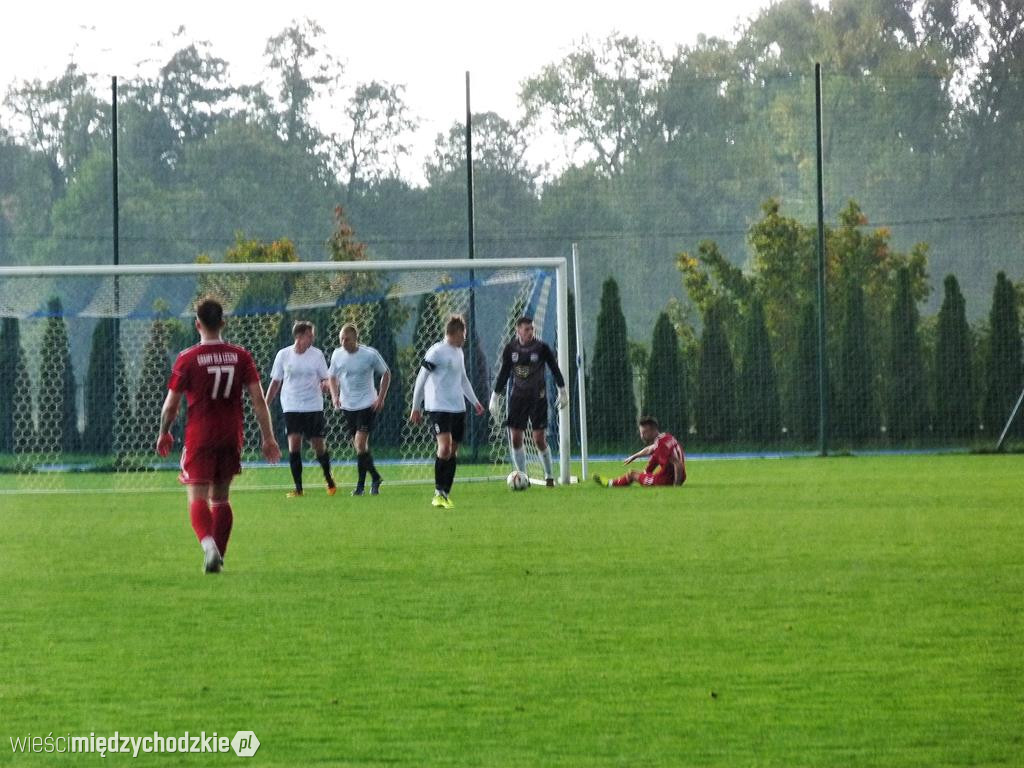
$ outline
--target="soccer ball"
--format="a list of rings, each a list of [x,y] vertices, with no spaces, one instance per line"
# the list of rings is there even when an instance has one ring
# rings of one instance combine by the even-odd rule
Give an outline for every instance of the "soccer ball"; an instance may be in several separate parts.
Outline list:
[[[530,487],[530,480],[526,474],[517,470],[513,470],[507,477],[507,485],[510,490],[517,491],[525,490]]]

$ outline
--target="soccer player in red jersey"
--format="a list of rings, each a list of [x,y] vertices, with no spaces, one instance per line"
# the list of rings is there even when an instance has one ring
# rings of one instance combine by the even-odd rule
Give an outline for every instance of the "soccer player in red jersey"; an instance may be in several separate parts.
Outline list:
[[[280,449],[273,434],[270,413],[263,395],[259,375],[250,353],[242,347],[224,342],[220,337],[224,322],[222,305],[214,298],[204,298],[197,304],[195,324],[201,339],[200,343],[181,352],[174,363],[162,412],[156,450],[162,458],[168,455],[173,444],[173,437],[169,431],[178,414],[182,397],[186,397],[188,410],[179,481],[186,485],[191,522],[204,552],[204,572],[215,573],[221,570],[233,522],[228,490],[234,477],[241,472],[241,451],[243,439],[243,390],[249,392],[262,436],[262,453],[269,462],[280,460]]]
[[[686,478],[684,453],[682,447],[671,434],[659,432],[660,428],[658,421],[650,416],[639,420],[639,433],[645,447],[627,458],[624,463],[628,464],[641,457],[651,457],[644,472],[632,470],[617,478],[606,480],[599,475],[593,477],[599,485],[610,487],[624,487],[636,482],[644,486],[680,486],[685,482]]]

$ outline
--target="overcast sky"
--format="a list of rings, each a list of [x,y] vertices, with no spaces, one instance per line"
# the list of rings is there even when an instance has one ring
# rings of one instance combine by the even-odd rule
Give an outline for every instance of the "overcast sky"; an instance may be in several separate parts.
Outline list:
[[[374,79],[406,84],[406,103],[422,122],[421,137],[429,139],[465,116],[465,71],[471,71],[473,112],[494,111],[509,119],[518,116],[517,97],[520,82],[566,54],[581,37],[601,38],[615,31],[658,43],[667,51],[694,42],[698,33],[728,37],[771,0],[723,0],[692,2],[657,0],[519,0],[502,3],[455,0],[316,2],[312,0],[266,3],[259,0],[237,3],[189,0],[156,3],[43,0],[6,4],[0,36],[0,86],[5,91],[14,80],[51,79],[63,71],[71,56],[88,72],[129,78],[152,72],[176,50],[175,29],[184,24],[189,39],[210,41],[212,52],[229,62],[232,83],[251,83],[262,79],[264,43],[295,19],[314,18],[324,29],[333,55],[347,64],[346,79],[350,84]]]

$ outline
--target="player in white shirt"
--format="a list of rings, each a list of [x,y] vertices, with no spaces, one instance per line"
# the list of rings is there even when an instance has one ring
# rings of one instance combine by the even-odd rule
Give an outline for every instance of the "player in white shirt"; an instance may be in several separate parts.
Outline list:
[[[472,403],[478,417],[485,411],[475,394],[466,372],[463,348],[466,337],[466,325],[461,316],[453,315],[446,325],[445,340],[434,344],[424,356],[415,384],[410,420],[417,425],[423,421],[423,405],[430,418],[437,443],[435,463],[435,492],[431,506],[449,508],[455,506],[449,497],[456,470],[458,445],[464,437],[466,400]]]
[[[269,405],[280,392],[286,425],[290,465],[295,488],[286,495],[291,498],[303,496],[301,449],[303,437],[310,442],[321,466],[327,486],[327,495],[334,496],[336,489],[330,466],[330,456],[324,440],[325,426],[323,411],[323,386],[330,376],[323,352],[314,346],[315,328],[309,321],[297,321],[293,327],[294,345],[281,349],[276,355],[266,396]]]
[[[391,380],[390,370],[378,351],[372,347],[358,343],[358,328],[352,324],[346,324],[339,333],[340,348],[334,350],[328,369],[330,375],[328,380],[334,408],[342,410],[347,428],[353,439],[353,446],[357,455],[358,479],[352,495],[363,496],[367,472],[371,477],[370,495],[377,495],[382,481],[369,450],[369,434],[372,429],[375,417],[383,408]],[[380,376],[380,390],[378,394],[374,381],[375,374]]]

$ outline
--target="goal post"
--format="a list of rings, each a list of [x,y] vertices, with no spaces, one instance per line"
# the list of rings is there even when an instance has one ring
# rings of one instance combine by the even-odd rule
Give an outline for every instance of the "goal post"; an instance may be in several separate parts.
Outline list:
[[[356,322],[362,344],[390,335],[392,359],[384,359],[398,375],[388,400],[393,409],[388,426],[395,445],[384,447],[380,421],[371,437],[371,450],[384,461],[391,482],[430,482],[434,445],[428,429],[407,423],[407,408],[424,347],[443,338],[442,315],[465,312],[471,290],[477,297],[477,321],[471,349],[479,365],[467,365],[478,398],[486,406],[515,312],[531,312],[548,318],[537,333],[555,348],[560,369],[569,375],[568,261],[561,258],[401,260],[387,261],[39,266],[0,267],[0,357],[18,361],[17,369],[0,381],[0,408],[0,432],[0,473],[0,492],[75,489],[79,487],[149,489],[175,487],[175,468],[152,451],[170,366],[177,352],[195,342],[191,310],[198,295],[210,293],[223,300],[228,320],[224,338],[251,349],[265,387],[275,353],[291,343],[290,322],[310,318],[317,326],[315,343],[329,360],[342,324]],[[510,470],[506,432],[485,417],[470,420],[472,437],[486,443],[480,458],[492,466],[459,477],[501,477]],[[247,405],[243,474],[238,487],[274,486],[289,481],[287,468],[265,471],[258,456],[257,431]],[[570,482],[570,409],[561,409],[550,422],[558,455],[557,475],[563,484]],[[349,441],[327,402],[328,445],[340,466],[354,459]],[[107,408],[107,422],[95,414]],[[339,483],[350,480],[342,468]]]

